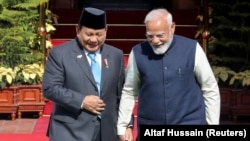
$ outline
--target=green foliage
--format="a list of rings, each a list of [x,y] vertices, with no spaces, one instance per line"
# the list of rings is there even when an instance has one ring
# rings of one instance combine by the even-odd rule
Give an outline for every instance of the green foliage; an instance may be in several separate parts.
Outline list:
[[[42,49],[39,42],[41,37],[38,35],[37,28],[39,20],[39,6],[42,0],[0,0],[0,39],[1,37],[0,44],[0,63],[12,68],[19,64],[29,64],[41,61],[44,57],[44,54],[42,53]]]
[[[217,65],[226,66],[236,71],[241,71],[244,66],[250,66],[250,57],[249,59],[250,51],[250,11],[249,13],[250,6],[250,2],[247,0],[232,0],[224,1],[210,0],[209,3],[213,10],[211,16],[212,21],[209,26],[209,31],[210,29],[211,36],[215,37],[216,40],[212,43],[210,43],[210,48],[207,53],[216,55],[221,60],[217,62]]]
[[[0,67],[0,73],[1,71],[0,76],[0,88],[3,88],[9,86],[14,83],[14,78],[15,80],[16,75],[13,69],[12,68]]]
[[[29,64],[25,65],[21,64],[15,67],[14,70],[14,71],[16,75],[15,80],[15,84],[40,84],[42,82],[42,78],[44,71],[44,67],[42,63],[36,63],[32,64]]]
[[[40,19],[40,12],[39,12],[41,4],[45,5],[50,0],[0,0],[0,57],[0,89],[10,85],[27,84],[40,84],[42,80],[43,70],[43,64],[41,63],[45,57],[44,53],[40,43],[42,38],[38,30]],[[50,26],[50,30],[45,32],[48,33],[55,30],[51,24],[49,24],[53,22],[49,18],[45,19],[46,25]],[[50,12],[47,8],[46,14],[50,14]]]
[[[221,81],[226,82],[229,78],[235,74],[235,72],[229,68],[227,67],[213,66],[212,65],[212,69],[216,78],[217,82]]]
[[[238,88],[248,88],[250,85],[249,75],[250,61],[250,7],[250,0],[228,0],[226,1],[210,0],[209,5],[211,9],[209,28],[210,34],[209,45],[207,51],[208,57],[211,65],[217,66],[222,66],[219,70],[215,68],[215,75],[219,76],[220,80],[223,80],[224,84],[223,86]],[[230,73],[233,71],[235,73]],[[219,86],[221,83],[219,81]]]
[[[250,70],[244,70],[246,71],[239,72],[234,75],[231,79],[229,84],[231,85],[235,85],[237,84],[241,86],[239,87],[245,87],[250,86]]]

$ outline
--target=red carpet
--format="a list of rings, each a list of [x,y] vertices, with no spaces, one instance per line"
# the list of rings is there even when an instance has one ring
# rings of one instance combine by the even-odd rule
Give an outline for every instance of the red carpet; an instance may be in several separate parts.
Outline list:
[[[50,101],[46,102],[46,106],[45,104],[43,115],[50,115],[52,111],[53,103]]]
[[[46,133],[48,125],[49,119],[51,117],[40,117],[37,121],[36,126],[35,124],[34,130],[32,134],[0,134],[0,141],[48,141],[48,136],[47,138]]]
[[[68,41],[70,40],[65,40],[61,39],[63,40],[52,40],[52,45],[53,47],[57,47],[59,45],[67,42]]]
[[[51,117],[47,116],[43,116],[45,117],[40,117],[37,121],[36,125],[35,126],[32,134],[0,134],[0,141],[48,141],[48,137],[46,135],[47,130],[48,126],[49,118]],[[135,116],[134,129],[133,133],[134,137],[135,140],[137,136],[137,102],[136,104],[133,112]],[[49,101],[48,103],[47,101],[44,111],[44,115],[49,115],[51,114],[51,110],[53,105],[53,103]]]
[[[41,117],[38,119],[33,131],[33,134],[39,134],[46,135],[47,130],[50,117]]]
[[[48,141],[48,139],[45,135],[37,134],[0,134],[0,140],[3,141]]]

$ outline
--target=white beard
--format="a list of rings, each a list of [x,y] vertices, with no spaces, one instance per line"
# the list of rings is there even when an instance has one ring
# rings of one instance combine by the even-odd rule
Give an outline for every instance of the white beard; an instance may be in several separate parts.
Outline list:
[[[168,42],[162,43],[164,42],[160,42],[156,45],[159,46],[157,45],[161,45],[161,47],[154,47],[154,44],[150,44],[155,54],[160,55],[165,53],[168,49],[172,42],[173,38],[173,36],[171,36]]]

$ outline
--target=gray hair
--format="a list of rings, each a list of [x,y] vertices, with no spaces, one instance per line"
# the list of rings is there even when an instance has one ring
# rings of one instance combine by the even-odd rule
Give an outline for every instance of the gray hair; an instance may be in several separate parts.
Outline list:
[[[157,8],[159,9],[154,9],[149,12],[146,16],[144,21],[145,25],[148,21],[152,21],[159,18],[165,18],[167,23],[170,25],[172,25],[173,17],[172,19],[172,14],[167,10],[163,8]]]

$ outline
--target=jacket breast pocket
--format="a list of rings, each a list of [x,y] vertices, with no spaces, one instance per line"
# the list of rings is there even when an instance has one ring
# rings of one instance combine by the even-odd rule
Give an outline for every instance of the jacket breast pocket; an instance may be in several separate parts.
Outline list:
[[[182,77],[193,76],[194,72],[194,70],[190,68],[178,68],[176,71],[177,76]]]

